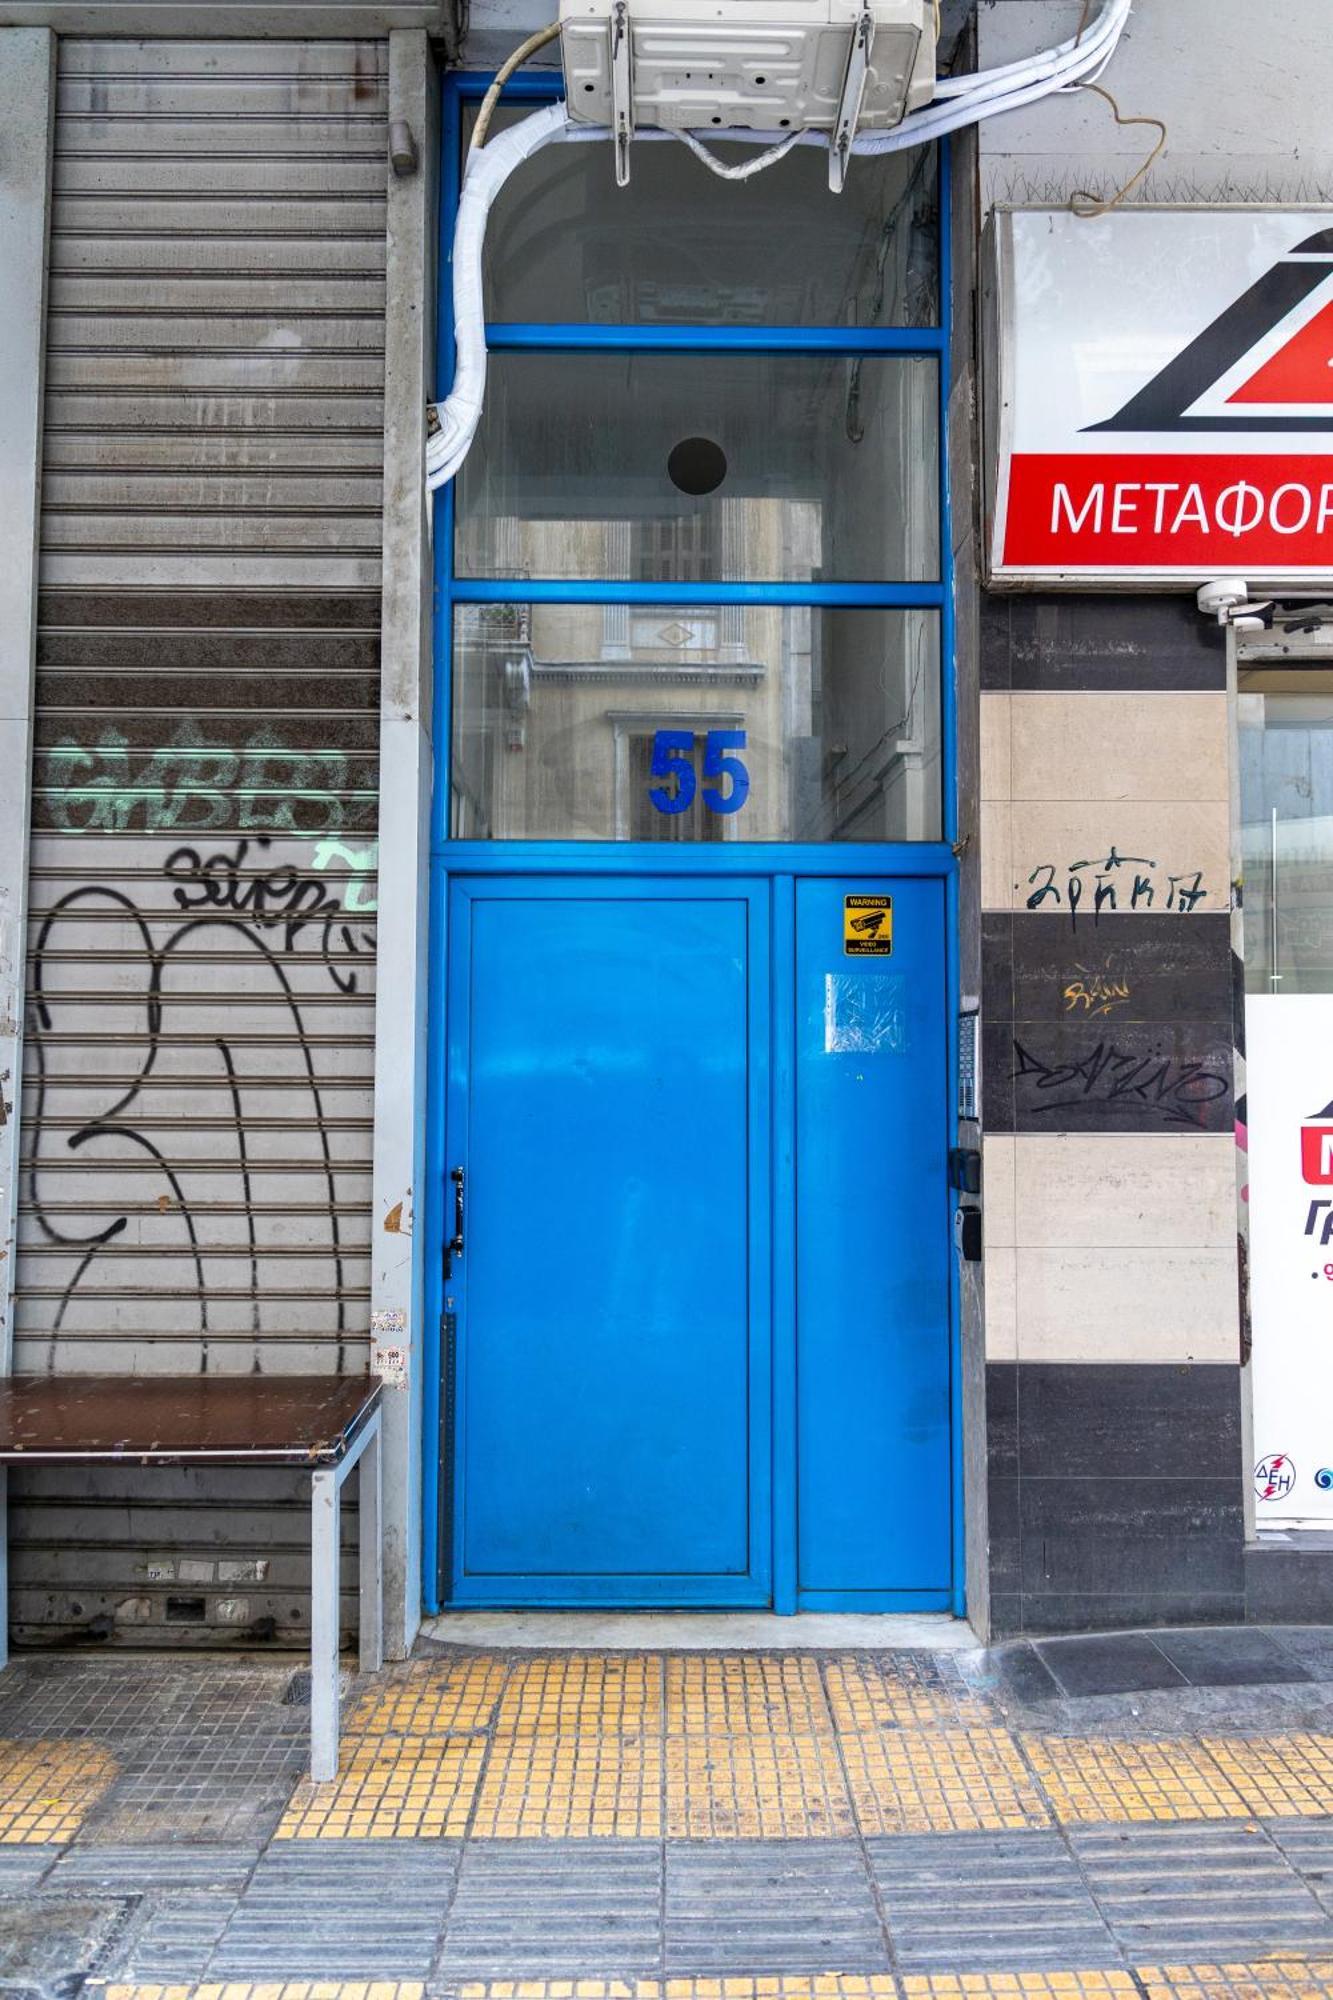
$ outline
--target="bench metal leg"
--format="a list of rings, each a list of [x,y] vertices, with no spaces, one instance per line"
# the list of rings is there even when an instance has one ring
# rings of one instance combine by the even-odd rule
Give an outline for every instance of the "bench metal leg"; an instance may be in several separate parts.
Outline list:
[[[0,1669],[8,1662],[9,1609],[8,1574],[8,1513],[7,1468],[0,1466]]]
[[[312,1594],[311,1641],[311,1775],[315,1782],[329,1782],[337,1776],[339,1725],[339,1665],[340,1467],[315,1470],[312,1476],[311,1582]]]
[[[380,1422],[378,1412],[359,1464],[359,1665],[361,1673],[377,1672],[383,1662],[382,1495],[382,1462]]]

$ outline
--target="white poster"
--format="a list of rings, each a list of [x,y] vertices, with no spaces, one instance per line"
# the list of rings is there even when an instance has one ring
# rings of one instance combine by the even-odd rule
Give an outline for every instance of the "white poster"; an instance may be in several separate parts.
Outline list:
[[[1333,995],[1246,996],[1246,1091],[1248,1110],[1249,1186],[1256,1518],[1258,1527],[1333,1523]]]

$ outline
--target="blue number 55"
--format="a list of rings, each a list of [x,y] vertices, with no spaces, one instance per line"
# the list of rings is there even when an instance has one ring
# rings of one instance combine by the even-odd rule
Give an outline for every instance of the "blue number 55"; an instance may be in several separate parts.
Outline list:
[[[706,735],[703,771],[706,778],[729,778],[730,790],[725,793],[716,785],[704,785],[702,795],[708,810],[719,813],[733,813],[739,811],[747,799],[750,786],[748,769],[739,757],[723,754],[730,750],[740,750],[746,748],[747,736],[745,729],[709,730]]]
[[[693,801],[697,781],[692,761],[694,734],[691,730],[659,729],[654,737],[650,770],[652,777],[675,779],[675,791],[659,785],[651,786],[649,794],[652,803],[660,813],[677,814],[686,811]]]

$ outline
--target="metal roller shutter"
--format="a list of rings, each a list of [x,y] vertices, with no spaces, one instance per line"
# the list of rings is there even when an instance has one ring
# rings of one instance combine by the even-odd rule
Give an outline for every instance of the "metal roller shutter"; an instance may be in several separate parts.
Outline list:
[[[384,42],[61,42],[50,279],[22,1192],[16,1368],[179,1372],[363,1370],[368,1346],[387,72]],[[294,1637],[306,1620],[306,1521],[296,1481],[221,1470],[145,1482],[129,1475],[45,1469],[14,1482],[12,1584],[16,1637],[41,1643],[85,1633],[136,1644]]]

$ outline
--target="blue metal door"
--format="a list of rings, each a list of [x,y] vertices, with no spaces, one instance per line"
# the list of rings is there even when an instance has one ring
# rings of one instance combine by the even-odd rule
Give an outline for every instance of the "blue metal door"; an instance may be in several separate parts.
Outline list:
[[[950,1359],[947,1338],[951,1250],[941,1222],[946,1175],[945,896],[940,882],[857,878],[799,880],[796,886],[796,1181],[798,1589],[809,1608],[884,1608],[946,1601],[950,1582]]]
[[[453,1599],[456,1603],[760,1604],[769,1601],[769,897],[766,883],[510,879],[455,880],[451,888],[449,1134],[464,1175],[461,1254],[453,1254],[447,1302],[458,1322]]]
[[[423,1572],[427,1607],[592,1604],[961,1609],[955,1314],[947,1173],[957,826],[946,450],[950,389],[948,161],[879,165],[829,208],[799,149],[756,187],[687,186],[673,148],[643,148],[630,201],[595,176],[594,147],[544,153],[497,206],[488,240],[488,413],[471,460],[437,505],[430,1092]],[[446,80],[440,382],[453,379],[447,258],[468,124],[488,79]],[[451,1254],[454,1169],[462,1173],[461,1253]],[[550,81],[517,79],[515,103],[550,95]]]

